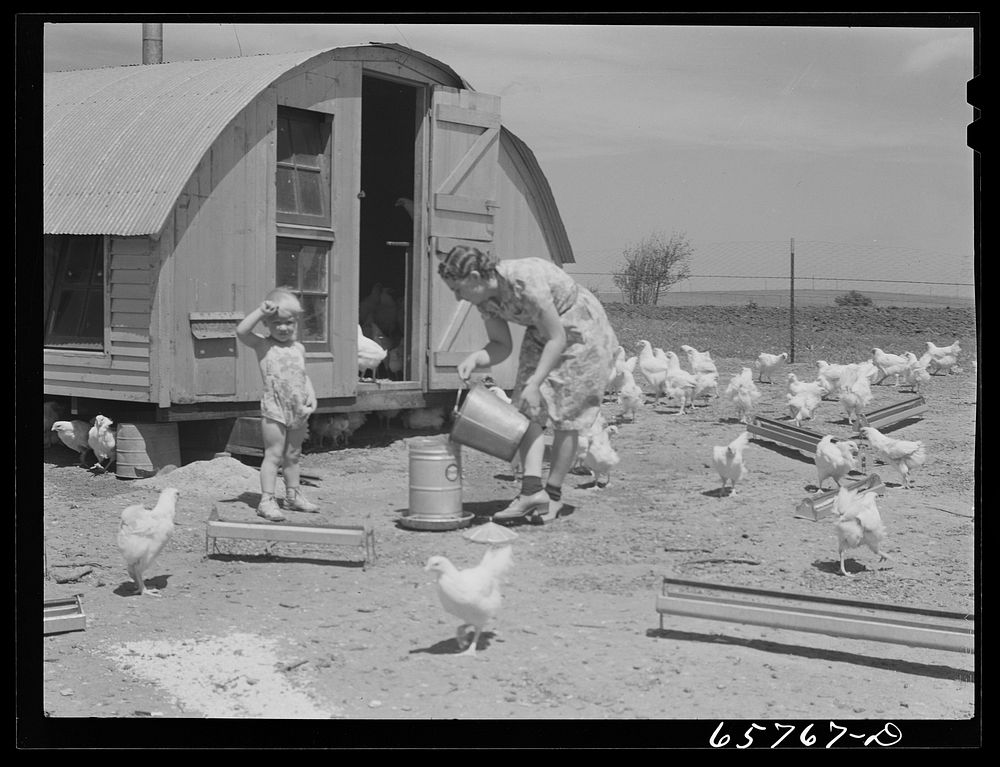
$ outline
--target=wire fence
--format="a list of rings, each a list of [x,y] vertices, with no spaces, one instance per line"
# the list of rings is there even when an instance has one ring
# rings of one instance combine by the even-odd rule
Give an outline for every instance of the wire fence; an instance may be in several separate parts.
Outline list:
[[[811,305],[834,305],[835,299],[853,290],[871,299],[875,306],[975,306],[975,268],[973,255],[947,255],[916,249],[874,245],[791,240],[782,242],[760,241],[694,243],[689,276],[661,295],[658,304],[668,306],[753,304],[768,306]],[[577,263],[567,266],[567,271],[606,302],[625,302],[624,293],[614,285],[614,272],[625,264],[621,253],[591,251],[577,253]]]

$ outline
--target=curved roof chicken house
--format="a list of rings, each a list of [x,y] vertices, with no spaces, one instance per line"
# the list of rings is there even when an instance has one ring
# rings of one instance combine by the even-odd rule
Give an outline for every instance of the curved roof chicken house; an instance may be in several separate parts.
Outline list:
[[[300,332],[322,412],[425,406],[458,385],[455,365],[486,339],[480,322],[466,322],[469,304],[457,301],[435,274],[437,256],[463,241],[494,250],[504,259],[538,255],[564,265],[574,257],[551,190],[530,148],[501,124],[500,98],[475,91],[448,66],[423,54],[395,44],[376,43],[315,51],[46,73],[43,85],[45,284],[44,394],[130,407],[160,422],[257,416],[260,378],[254,359],[238,348],[233,331],[245,312],[276,284],[292,286],[307,308]],[[370,329],[377,316],[381,342],[394,351],[394,369],[361,381],[356,366],[357,325]],[[513,386],[514,360],[491,371],[500,386]]]

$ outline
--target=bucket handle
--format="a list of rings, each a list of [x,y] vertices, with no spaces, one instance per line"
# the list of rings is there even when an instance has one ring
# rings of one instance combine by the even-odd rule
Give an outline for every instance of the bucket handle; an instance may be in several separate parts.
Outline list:
[[[459,410],[459,404],[461,396],[463,389],[463,387],[458,387],[456,394],[456,398],[454,407],[454,411],[456,414]],[[464,389],[467,390],[471,389],[471,384],[469,381],[465,381],[464,384]]]

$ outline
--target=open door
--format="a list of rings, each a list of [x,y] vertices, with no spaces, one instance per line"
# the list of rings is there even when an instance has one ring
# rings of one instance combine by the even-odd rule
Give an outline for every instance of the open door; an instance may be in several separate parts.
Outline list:
[[[489,341],[478,313],[467,301],[458,301],[437,274],[438,259],[457,244],[468,244],[487,251],[494,247],[494,212],[496,208],[500,128],[499,97],[461,89],[438,87],[433,90],[431,120],[429,264],[427,269],[429,284],[428,389],[454,389],[461,385],[456,370],[458,363],[471,352],[481,348]],[[515,353],[512,358],[490,372],[501,387],[512,388],[516,369]]]

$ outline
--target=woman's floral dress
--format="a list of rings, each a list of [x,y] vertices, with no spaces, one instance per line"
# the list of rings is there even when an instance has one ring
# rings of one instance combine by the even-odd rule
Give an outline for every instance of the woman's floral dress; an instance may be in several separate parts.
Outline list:
[[[526,327],[520,351],[516,385],[518,392],[537,367],[546,339],[537,323],[543,306],[554,306],[565,330],[567,343],[559,361],[540,386],[543,406],[535,420],[544,427],[550,421],[557,430],[578,431],[590,428],[599,413],[618,341],[601,304],[592,293],[578,284],[565,271],[546,259],[530,257],[500,261],[498,265],[499,296],[478,304],[483,317],[494,317]]]

